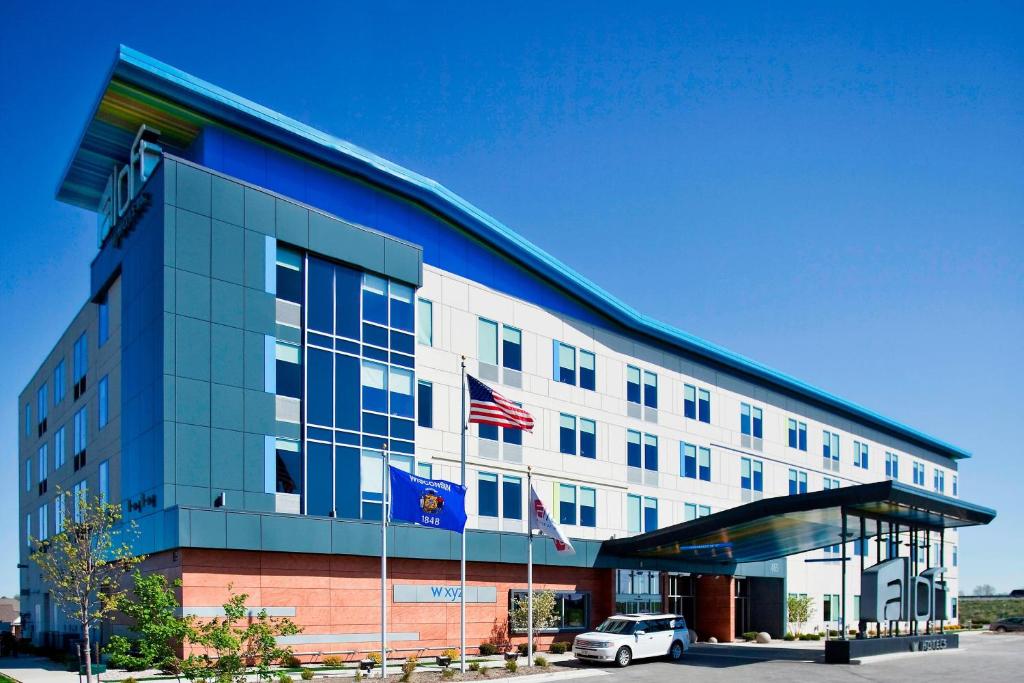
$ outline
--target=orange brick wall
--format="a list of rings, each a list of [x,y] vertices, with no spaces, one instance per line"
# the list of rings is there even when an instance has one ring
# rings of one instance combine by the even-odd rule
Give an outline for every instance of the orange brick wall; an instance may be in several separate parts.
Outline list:
[[[185,549],[149,558],[146,568],[182,578],[181,600],[184,607],[209,607],[224,604],[229,594],[228,588],[249,594],[249,605],[265,607],[296,607],[294,621],[304,629],[303,635],[346,633],[367,634],[362,642],[298,645],[294,647],[297,654],[329,650],[369,650],[380,644],[380,560],[374,557],[279,553],[252,551]],[[391,603],[393,584],[459,585],[459,564],[451,561],[390,559],[388,563],[388,632],[417,632],[419,641],[388,643],[395,648],[457,646],[459,641],[459,603]],[[509,589],[526,589],[526,568],[522,565],[487,563],[467,563],[467,586],[497,586],[496,603],[467,603],[467,646],[474,649],[481,643],[506,638]],[[538,566],[534,570],[535,588],[589,592],[591,596],[590,623],[593,627],[614,610],[613,570]],[[542,646],[554,640],[572,640],[573,631],[537,637]],[[525,636],[516,636],[511,642],[525,642]]]
[[[735,623],[734,596],[734,580],[732,576],[716,575],[703,575],[697,579],[696,590],[696,624],[695,629],[702,641],[712,636],[716,637],[719,642],[730,642],[734,641]]]

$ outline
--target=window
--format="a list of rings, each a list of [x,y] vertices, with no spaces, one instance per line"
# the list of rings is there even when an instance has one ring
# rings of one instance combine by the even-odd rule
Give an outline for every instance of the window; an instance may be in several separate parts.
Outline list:
[[[950,618],[954,619],[958,618],[958,597],[951,597],[951,607]]]
[[[585,527],[596,527],[596,493],[595,489],[587,487],[580,487],[579,518],[579,525]]]
[[[46,382],[37,389],[37,413],[38,433],[41,434],[46,431],[46,420],[48,412],[48,388]]]
[[[503,475],[502,480],[502,499],[503,505],[502,518],[512,520],[522,520],[522,481],[519,476]]]
[[[649,434],[644,434],[644,469],[657,472],[658,468],[658,440],[657,436]]]
[[[426,462],[421,462],[416,464],[416,475],[424,479],[433,480],[433,472],[432,463]]]
[[[952,495],[957,498],[958,495],[958,476],[953,474],[952,479]]]
[[[275,489],[276,493],[295,494],[301,494],[303,482],[301,444],[297,441],[288,439],[276,438],[276,484]]]
[[[87,439],[87,417],[86,408],[83,407],[75,413],[73,420],[74,426],[74,455],[79,456],[86,451]]]
[[[934,470],[933,487],[936,492],[944,493],[945,487],[945,472],[937,468]]]
[[[498,327],[497,323],[482,318],[478,320],[478,357],[480,362],[497,366],[498,360],[497,331]]]
[[[923,463],[916,461],[913,464],[913,483],[918,486],[925,486],[925,467]]]
[[[53,383],[54,387],[53,398],[54,405],[59,404],[63,399],[66,393],[65,378],[65,361],[62,359],[56,366],[54,372]]]
[[[360,455],[360,466],[361,514],[363,519],[380,521],[381,517],[383,494],[383,453],[377,450],[363,449]]]
[[[823,477],[823,490],[829,490],[833,489],[840,488],[840,480],[832,478],[825,476],[827,477]]]
[[[952,566],[957,568],[958,564],[958,547],[954,544],[952,547]]]
[[[554,379],[562,383],[576,385],[576,351],[575,347],[556,341],[553,343],[556,354],[555,358]]]
[[[60,468],[64,463],[66,458],[65,454],[66,444],[66,435],[64,426],[63,426],[56,430],[54,437],[54,469]]]
[[[576,487],[568,484],[559,484],[559,523],[569,525],[575,525],[577,520],[576,501]]]
[[[48,451],[47,444],[43,443],[39,448],[37,453],[38,471],[38,480],[41,485],[41,494],[45,489],[45,484],[48,474]]]
[[[407,369],[395,367],[390,367],[388,373],[389,401],[389,410],[392,415],[413,419],[415,411],[413,391],[413,372]],[[393,432],[391,436],[397,436]],[[413,438],[410,432],[409,438]]]
[[[58,534],[63,531],[66,516],[65,505],[65,494],[62,493],[54,499],[54,521],[55,533]]]
[[[99,494],[101,502],[105,504],[109,502],[110,498],[109,481],[109,461],[107,460],[101,462],[98,469],[99,487]]]
[[[868,469],[869,465],[869,459],[868,444],[860,442],[855,440],[853,443],[854,455],[854,466],[864,469]]]
[[[433,412],[432,407],[433,403],[432,394],[432,383],[424,380],[418,380],[417,385],[417,400],[418,404],[417,423],[419,427],[429,428],[433,428]]]
[[[76,400],[84,390],[84,385],[83,381],[87,373],[88,360],[87,341],[87,336],[84,331],[75,342],[73,349],[73,382],[76,386],[75,396]]]
[[[807,493],[807,473],[804,471],[793,469],[789,469],[789,495],[791,495]]]
[[[698,505],[698,517],[705,517],[711,515],[711,507],[706,505]]]
[[[427,346],[433,346],[433,309],[431,301],[424,299],[418,299],[417,306],[417,343]]]
[[[562,413],[560,416],[560,423],[559,436],[560,452],[563,454],[576,455],[576,417]]]
[[[276,262],[276,298],[301,305],[303,301],[303,292],[304,286],[302,272],[303,256],[299,253],[280,244],[277,249]]]
[[[658,379],[655,373],[648,371],[644,371],[644,385],[643,402],[646,407],[656,409],[658,406]]]
[[[680,454],[681,460],[680,471],[682,477],[698,479],[705,481],[711,481],[711,475],[710,449],[681,442],[680,447]]]
[[[641,372],[639,368],[631,365],[627,366],[627,401],[638,404],[641,403]]]
[[[643,504],[643,520],[645,533],[654,531],[658,529],[658,502],[656,498],[650,497],[644,497]]]
[[[761,408],[754,407],[746,403],[741,403],[741,433],[745,435],[752,436],[756,438],[763,438],[763,413]]]
[[[869,545],[869,539],[865,538],[864,539],[858,538],[853,540],[852,544],[853,548],[852,548],[854,556],[862,556],[866,557],[870,554]]]
[[[87,494],[87,483],[84,479],[73,485],[72,491],[72,512],[74,521],[80,524],[83,520],[83,513],[82,502],[86,500]]]
[[[589,607],[590,603],[590,594],[581,592],[568,592],[556,591],[555,596],[555,609],[550,623],[541,630],[549,632],[571,630],[585,630],[589,623],[590,617]],[[510,615],[512,611],[511,607],[516,603],[527,599],[527,592],[523,590],[513,590],[509,592],[510,600]],[[516,623],[511,625],[513,632],[520,633],[526,632],[527,627],[524,619],[522,623]]]
[[[31,550],[32,546],[32,540],[31,517],[31,513],[27,513],[25,517],[25,530],[26,544]]]
[[[684,522],[693,520],[697,518],[697,505],[690,503],[684,503],[684,514],[683,516]]]
[[[824,430],[823,433],[823,465],[825,469],[829,469],[838,470],[840,459],[840,439],[839,434]]]
[[[641,521],[641,497],[633,494],[627,494],[627,531],[630,533],[638,533],[642,530]]]
[[[584,418],[579,418],[579,453],[581,457],[596,459],[596,425],[595,421]]]
[[[390,326],[394,328],[412,333],[414,329],[414,316],[413,289],[406,285],[393,281],[389,282]],[[364,278],[373,277],[365,274]]]
[[[293,344],[277,341],[275,345],[276,395],[299,399],[302,399],[302,351],[300,347]]]
[[[43,504],[38,509],[37,518],[38,516],[38,541],[45,541],[48,537],[48,508],[47,504]]]
[[[363,408],[369,410],[383,413],[387,413],[387,367],[381,364],[369,361],[363,361],[361,375]]]
[[[579,386],[584,389],[595,390],[596,386],[596,358],[594,353],[580,349]]]
[[[522,335],[521,330],[503,324],[502,333],[502,366],[510,370],[521,371],[522,367]]]
[[[640,468],[642,464],[641,437],[640,432],[632,430],[627,430],[627,466],[636,468]]]
[[[31,415],[31,404],[27,402],[24,406],[24,430],[25,436],[31,436],[32,432]]]
[[[741,460],[741,488],[750,491],[763,492],[763,464],[760,460],[743,457]]]
[[[497,474],[486,472],[478,472],[478,515],[482,517],[498,517],[498,478]]]
[[[25,492],[30,492],[32,487],[32,461],[31,456],[25,460],[24,479]]]
[[[886,451],[885,456],[885,473],[888,478],[893,479],[899,479],[899,459],[898,454]]]
[[[106,375],[98,382],[98,428],[101,429],[107,425],[109,417],[109,400],[108,377]]]
[[[698,419],[700,422],[709,423],[711,422],[711,406],[710,391],[701,388],[698,392]]]
[[[802,451],[807,451],[807,426],[805,422],[800,421],[790,418],[788,421],[788,444],[790,448],[795,448]]]
[[[109,303],[105,300],[98,303],[98,346],[101,347],[105,344],[109,337]]]
[[[684,384],[684,418],[696,419],[697,413],[696,387],[688,384]]]

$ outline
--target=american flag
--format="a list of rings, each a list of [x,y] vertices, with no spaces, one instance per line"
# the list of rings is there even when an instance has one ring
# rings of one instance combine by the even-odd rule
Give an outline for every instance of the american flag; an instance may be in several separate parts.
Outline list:
[[[519,430],[532,431],[534,424],[534,419],[529,413],[487,386],[472,376],[467,375],[470,393],[470,409],[469,422],[486,424]]]

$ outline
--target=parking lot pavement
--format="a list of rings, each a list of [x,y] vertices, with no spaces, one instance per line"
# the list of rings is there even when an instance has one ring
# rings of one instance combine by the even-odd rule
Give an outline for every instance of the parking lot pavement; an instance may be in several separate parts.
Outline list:
[[[658,660],[640,660],[625,669],[602,668],[614,674],[601,680],[605,682],[620,681],[632,683],[659,683],[676,680],[748,683],[752,680],[763,681],[777,681],[812,680],[816,682],[875,681],[881,682],[926,680],[930,683],[962,683],[968,679],[986,683],[1021,682],[1024,669],[1024,635],[1007,634],[1003,635],[971,633],[961,635],[961,648],[949,651],[893,655],[864,659],[861,665],[827,665],[818,657],[810,659],[813,650],[802,651],[768,646],[765,650],[749,647],[701,646],[691,649],[680,663]]]

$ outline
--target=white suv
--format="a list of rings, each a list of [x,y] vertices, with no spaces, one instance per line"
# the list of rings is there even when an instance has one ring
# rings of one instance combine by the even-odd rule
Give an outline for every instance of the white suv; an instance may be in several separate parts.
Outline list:
[[[684,617],[672,614],[626,614],[609,617],[596,630],[576,636],[573,645],[573,655],[584,660],[612,662],[624,668],[634,659],[667,655],[678,661],[689,648],[690,638]]]

